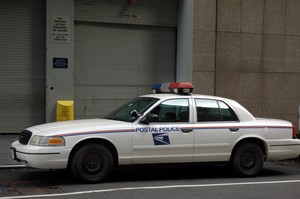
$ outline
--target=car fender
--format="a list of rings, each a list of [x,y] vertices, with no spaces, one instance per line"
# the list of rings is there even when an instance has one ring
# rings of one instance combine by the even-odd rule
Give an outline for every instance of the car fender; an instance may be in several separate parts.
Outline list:
[[[244,135],[240,137],[236,140],[232,146],[230,156],[230,160],[232,156],[237,148],[241,145],[249,142],[256,143],[261,147],[265,156],[265,160],[267,158],[268,154],[268,146],[266,142],[265,141],[264,137],[260,135],[253,135],[249,134],[251,135]]]
[[[114,160],[114,164],[116,167],[119,163],[119,154],[117,148],[113,142],[109,139],[107,137],[101,136],[93,136],[89,137],[84,137],[78,140],[77,141],[73,146],[69,155],[68,160],[68,164],[69,166],[71,162],[74,155],[82,146],[93,143],[97,143],[102,145],[108,148],[111,152],[113,156]]]

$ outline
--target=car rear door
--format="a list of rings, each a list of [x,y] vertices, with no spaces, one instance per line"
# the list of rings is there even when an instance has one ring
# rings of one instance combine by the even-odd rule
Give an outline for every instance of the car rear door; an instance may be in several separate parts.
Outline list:
[[[200,98],[194,100],[195,104],[195,120],[196,118],[194,129],[195,136],[194,151],[194,161],[197,162],[222,161],[226,161],[229,159],[232,146],[235,140],[242,134],[243,130],[240,123],[238,118],[234,111],[224,102],[219,100],[211,99],[204,99]]]

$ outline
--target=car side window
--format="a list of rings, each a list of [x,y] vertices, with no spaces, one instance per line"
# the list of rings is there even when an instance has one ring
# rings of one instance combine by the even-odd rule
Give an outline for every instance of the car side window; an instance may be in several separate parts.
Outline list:
[[[236,115],[232,109],[222,101],[205,99],[196,99],[195,102],[196,102],[197,114],[197,122],[201,122],[218,121],[238,121],[238,119]]]
[[[221,101],[218,101],[218,103],[219,105],[222,118],[222,121],[237,121],[239,120],[237,116],[233,110],[229,107],[228,106],[228,105]]]
[[[173,99],[171,100],[167,100],[163,102],[153,109],[153,110],[150,112],[155,114],[159,117],[158,118],[157,122],[189,122],[189,103],[188,99]]]

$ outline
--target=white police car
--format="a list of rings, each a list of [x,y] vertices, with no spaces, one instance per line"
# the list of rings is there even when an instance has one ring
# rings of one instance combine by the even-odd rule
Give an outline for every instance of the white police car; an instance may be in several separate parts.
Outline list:
[[[82,182],[90,183],[102,181],[112,172],[113,168],[119,165],[166,163],[211,162],[228,162],[239,176],[253,177],[257,175],[262,169],[265,160],[280,160],[298,157],[300,153],[300,140],[296,139],[296,130],[290,122],[281,120],[256,118],[249,113],[244,107],[232,100],[219,97],[191,94],[193,87],[189,82],[176,82],[169,84],[157,84],[152,87],[155,94],[140,96],[117,109],[102,119],[94,119],[51,123],[35,126],[22,131],[19,141],[14,142],[11,147],[11,154],[14,159],[30,167],[45,169],[70,169],[75,178]]]

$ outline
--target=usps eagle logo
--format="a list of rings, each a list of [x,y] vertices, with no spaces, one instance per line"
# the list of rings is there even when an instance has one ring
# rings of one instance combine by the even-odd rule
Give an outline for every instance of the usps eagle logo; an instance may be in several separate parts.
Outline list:
[[[170,143],[169,137],[167,133],[156,133],[152,134],[155,146],[156,145],[169,145]]]

